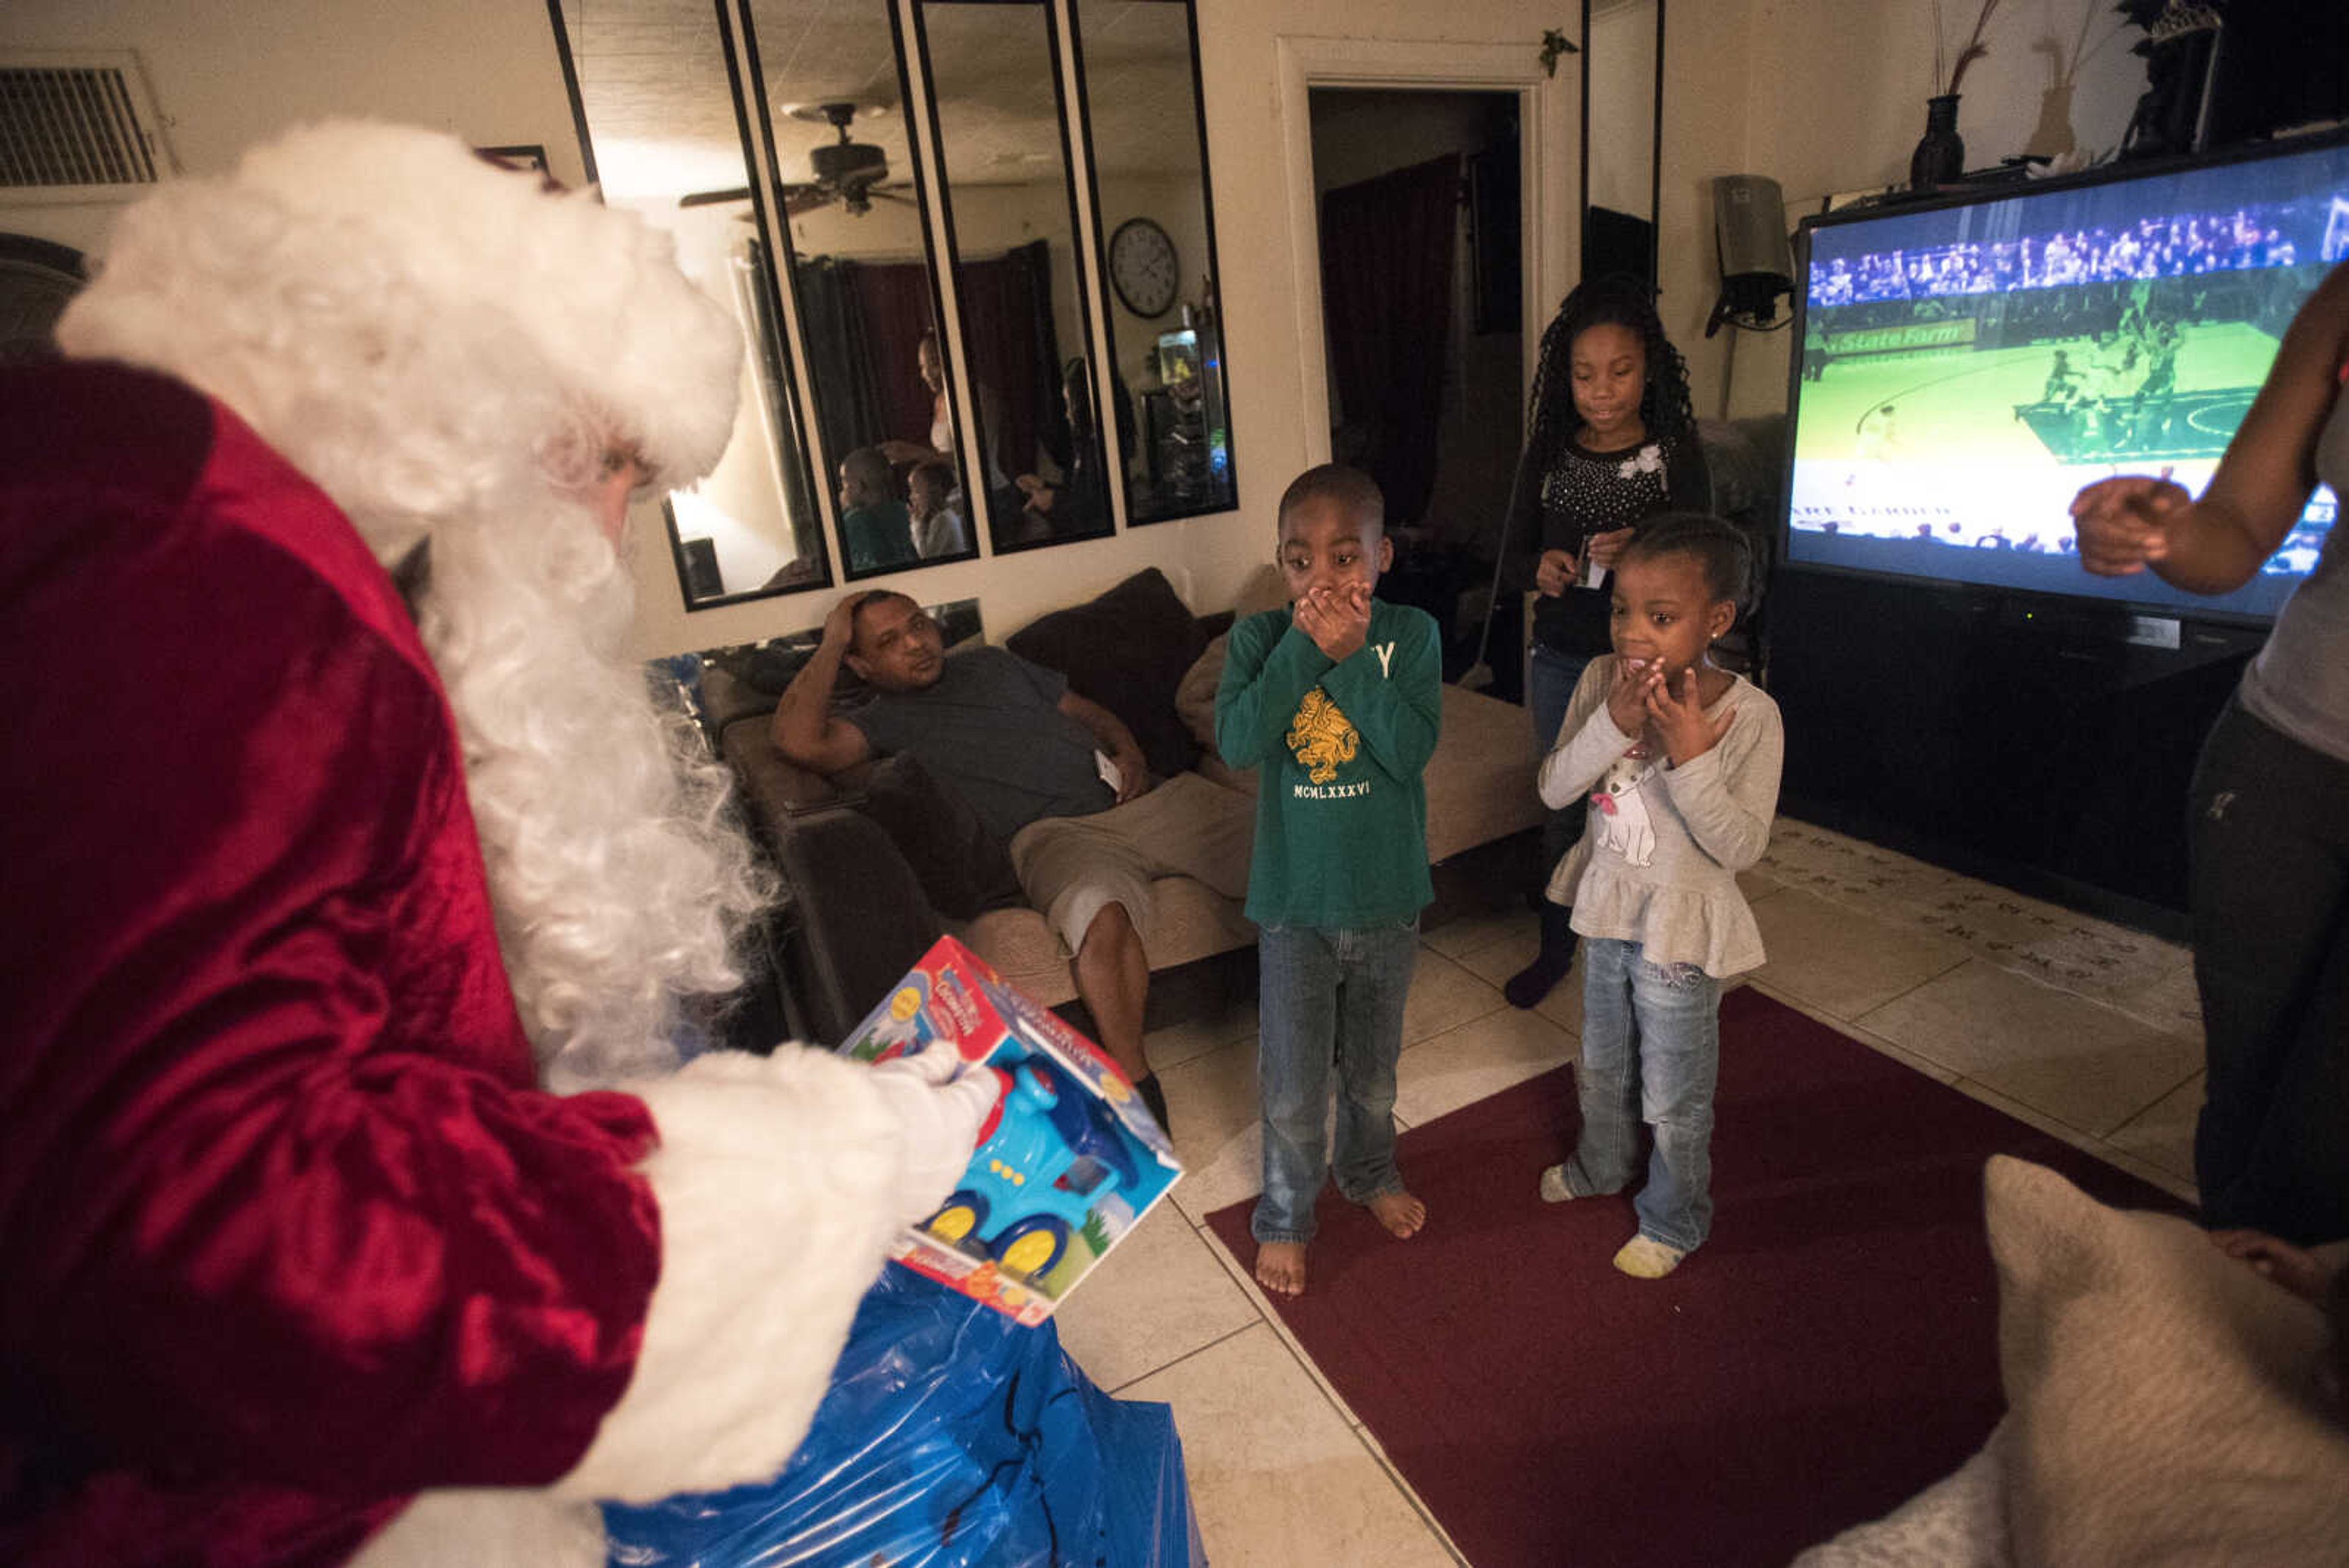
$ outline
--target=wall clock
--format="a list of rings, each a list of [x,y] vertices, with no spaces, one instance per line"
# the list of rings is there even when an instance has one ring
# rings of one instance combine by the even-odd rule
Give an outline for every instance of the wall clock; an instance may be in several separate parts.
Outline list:
[[[1149,217],[1134,217],[1122,223],[1114,232],[1109,246],[1109,272],[1112,286],[1127,310],[1144,319],[1161,317],[1173,306],[1178,288],[1178,265],[1175,247],[1165,231]]]

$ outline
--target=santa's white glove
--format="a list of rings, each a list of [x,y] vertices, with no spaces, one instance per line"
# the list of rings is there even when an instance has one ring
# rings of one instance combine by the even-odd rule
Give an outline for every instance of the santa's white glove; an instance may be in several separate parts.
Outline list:
[[[1000,1079],[990,1068],[964,1063],[952,1047],[940,1044],[918,1053],[876,1064],[872,1070],[874,1085],[896,1113],[905,1130],[905,1159],[899,1178],[900,1213],[908,1224],[933,1214],[957,1187],[978,1139],[979,1130],[1000,1096]]]

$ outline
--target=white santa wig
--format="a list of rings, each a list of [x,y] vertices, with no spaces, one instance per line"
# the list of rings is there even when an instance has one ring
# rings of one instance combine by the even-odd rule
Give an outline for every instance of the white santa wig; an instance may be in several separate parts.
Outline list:
[[[538,175],[494,168],[451,137],[413,129],[345,121],[306,127],[249,152],[233,176],[170,184],[123,214],[93,284],[68,309],[57,333],[67,352],[165,370],[227,404],[339,504],[388,566],[427,539],[430,571],[419,621],[456,711],[510,977],[550,1084],[571,1088],[670,1065],[676,997],[739,984],[730,942],[766,892],[745,842],[725,814],[726,781],[680,722],[660,717],[636,669],[617,657],[633,612],[627,573],[582,499],[611,450],[634,452],[660,484],[689,483],[714,466],[732,430],[741,345],[730,315],[678,272],[668,237],[585,193],[549,194]]]

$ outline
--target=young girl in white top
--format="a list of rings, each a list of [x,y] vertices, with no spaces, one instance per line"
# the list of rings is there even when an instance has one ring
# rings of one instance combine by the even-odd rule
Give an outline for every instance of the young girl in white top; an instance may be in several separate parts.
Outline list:
[[[1578,1084],[1582,1126],[1574,1157],[1541,1173],[1540,1194],[1550,1202],[1615,1193],[1631,1181],[1639,1121],[1654,1134],[1647,1179],[1634,1202],[1640,1231],[1615,1254],[1615,1267],[1637,1278],[1661,1278],[1706,1239],[1711,1219],[1709,1145],[1717,1066],[1720,982],[1764,961],[1759,931],[1733,877],[1763,855],[1775,807],[1785,744],[1777,705],[1755,686],[1711,662],[1710,644],[1729,630],[1747,586],[1751,556],[1737,531],[1720,520],[1685,513],[1655,520],[1632,537],[1617,559],[1611,589],[1610,639],[1614,649],[1584,670],[1538,780],[1543,801],[1555,809],[1588,791],[1588,828],[1552,876],[1548,898],[1572,907],[1574,929],[1583,938],[1585,1012]]]

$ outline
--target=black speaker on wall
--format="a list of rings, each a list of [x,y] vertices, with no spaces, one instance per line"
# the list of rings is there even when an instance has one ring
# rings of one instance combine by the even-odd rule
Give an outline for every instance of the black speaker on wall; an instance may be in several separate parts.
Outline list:
[[[1793,290],[1793,262],[1780,186],[1766,175],[1735,174],[1717,177],[1712,182],[1722,294],[1705,332],[1711,337],[1724,320],[1744,326],[1767,327],[1775,319],[1775,300]]]

